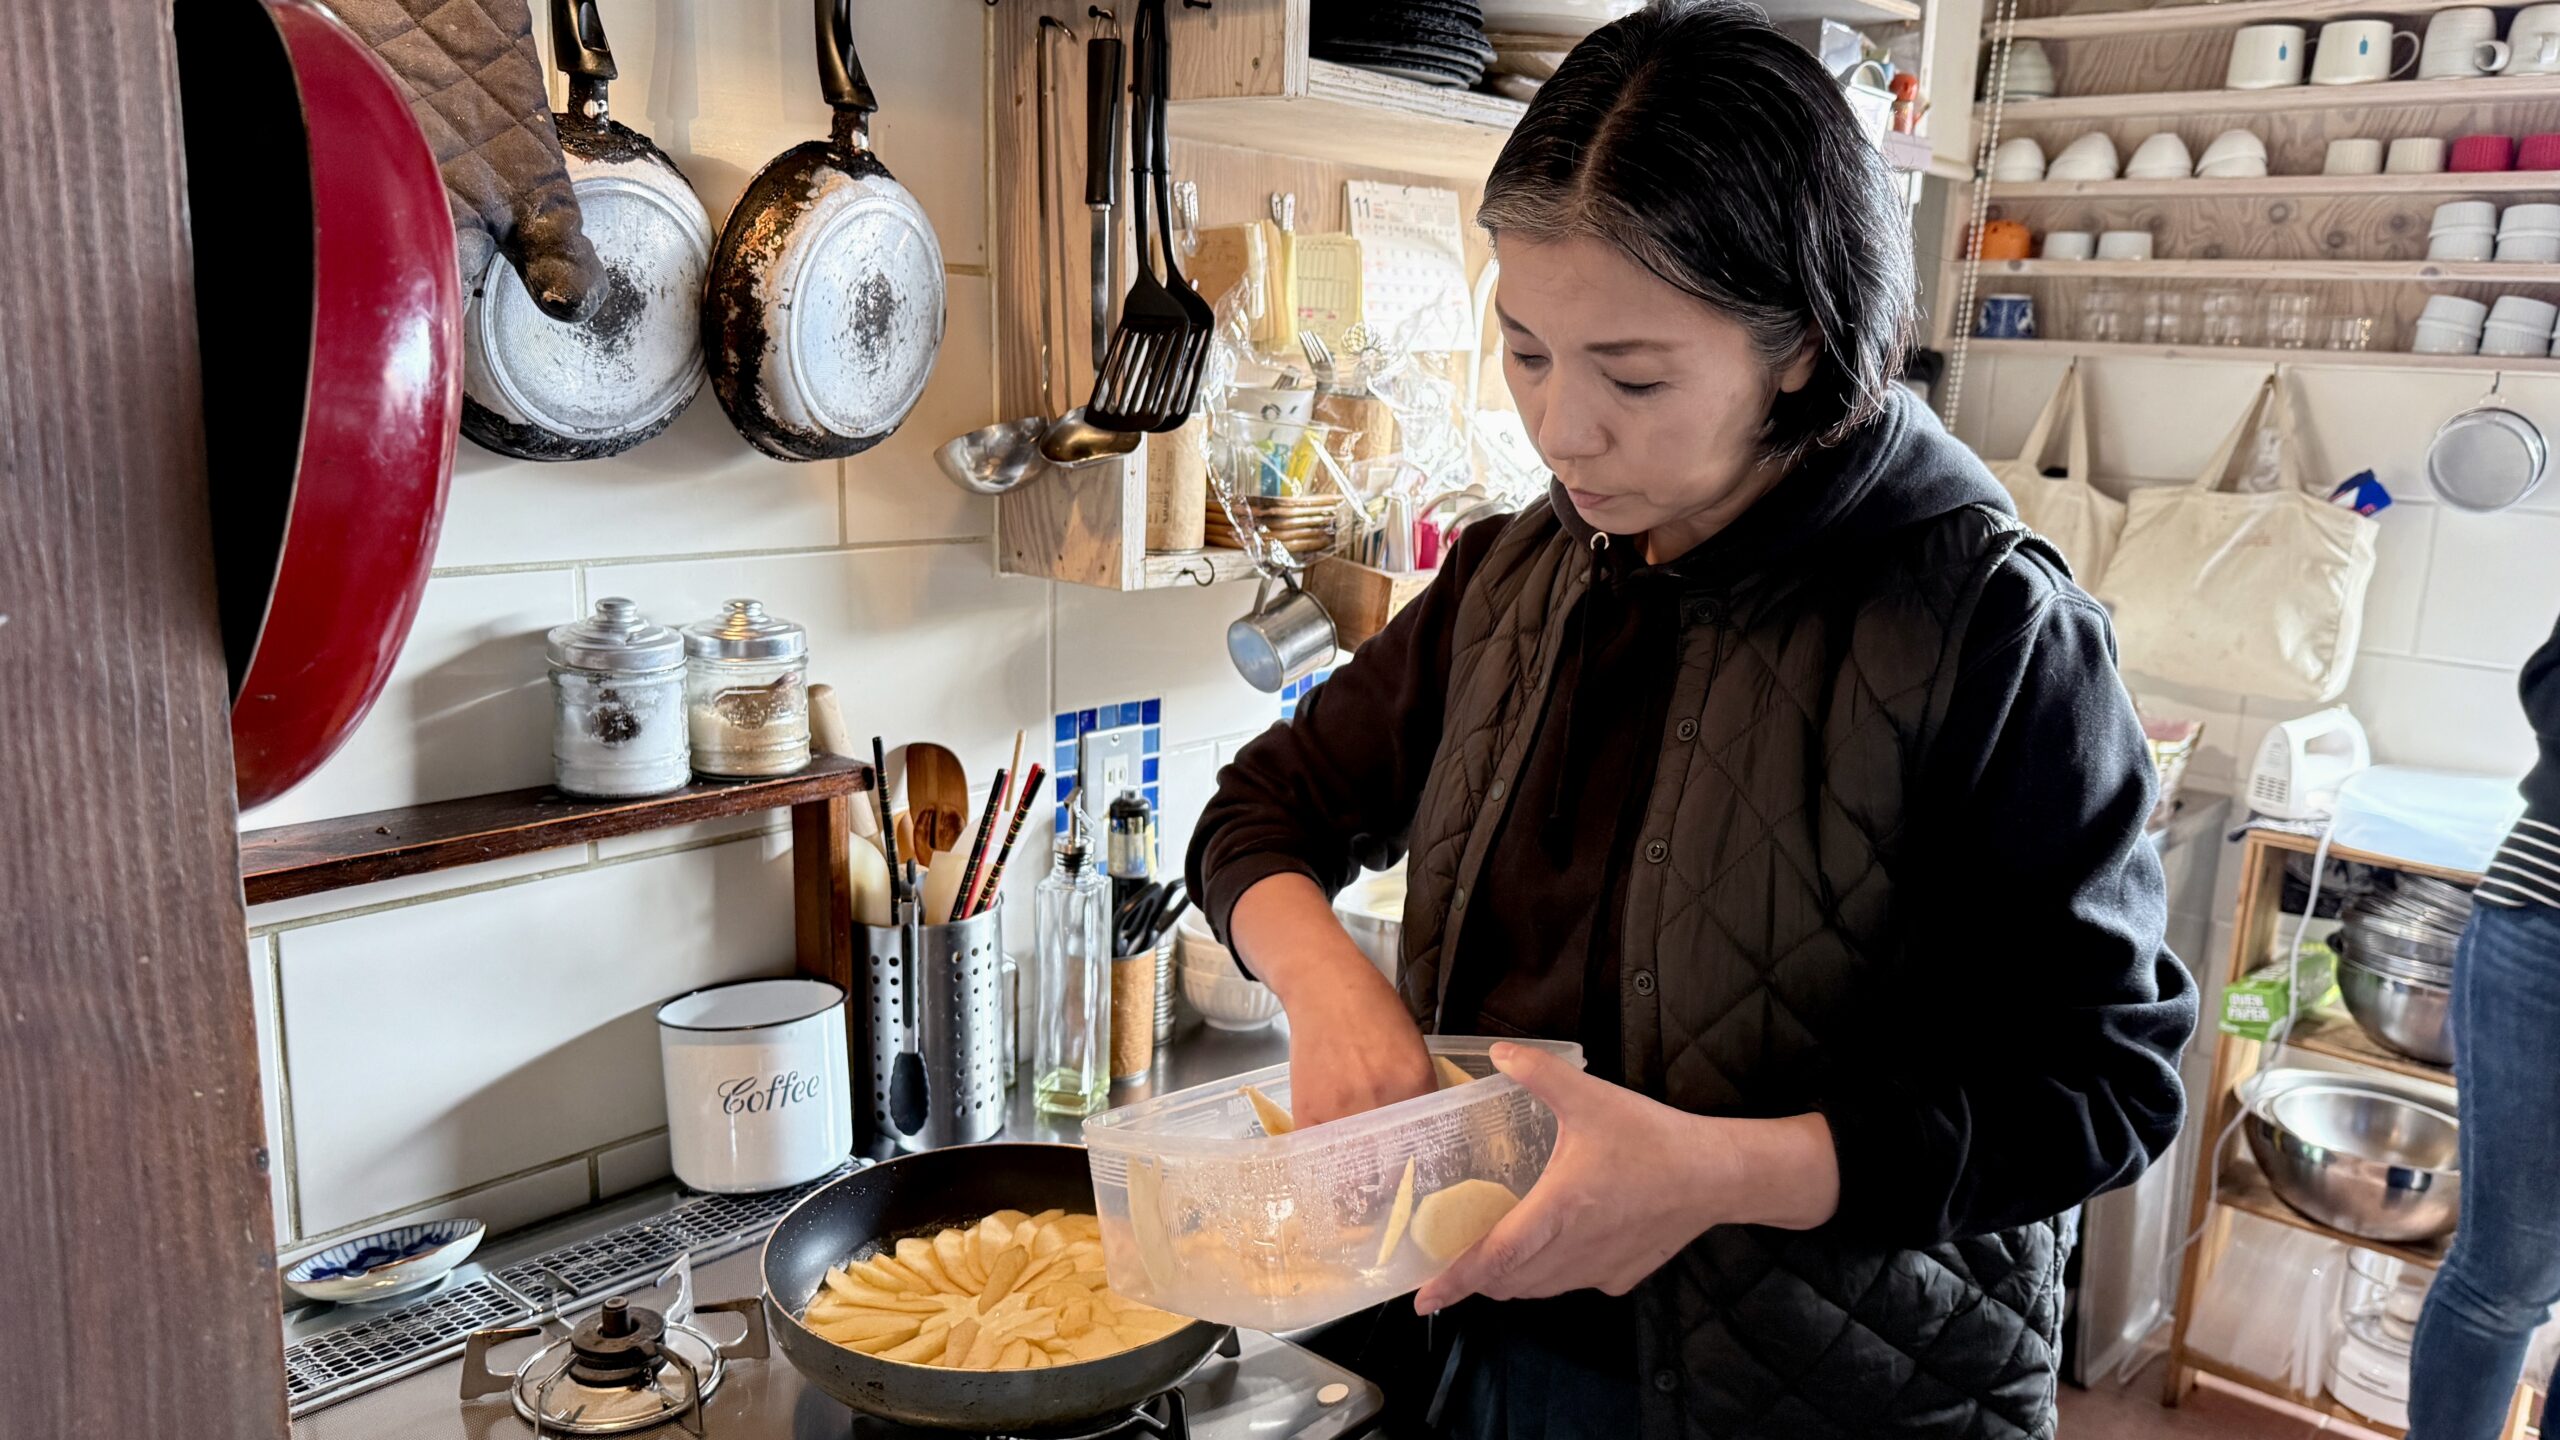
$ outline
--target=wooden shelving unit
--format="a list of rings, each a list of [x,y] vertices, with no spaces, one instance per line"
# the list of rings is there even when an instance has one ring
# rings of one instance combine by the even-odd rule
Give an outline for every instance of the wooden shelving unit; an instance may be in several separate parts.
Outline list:
[[[2119,37],[2175,30],[2229,30],[2252,24],[2280,21],[2315,27],[2323,21],[2384,13],[2410,20],[2478,2],[2474,0],[2389,0],[2381,6],[2349,0],[2232,0],[2228,3],[2191,3],[2095,13],[2020,18],[2012,30],[2016,39],[2061,40]]]
[[[2282,364],[2300,368],[2390,369],[2406,371],[2529,374],[2560,374],[2560,359],[2531,357],[2443,356],[2391,351],[2357,351],[2112,343],[2066,340],[1973,340],[1969,344],[1979,355],[2064,358],[2079,356],[2103,359],[2198,361],[2241,364]]]
[[[851,929],[854,911],[849,874],[850,810],[875,784],[869,765],[823,755],[790,777],[738,781],[699,780],[670,795],[629,800],[578,800],[545,786],[244,832],[239,838],[241,884],[248,904],[254,905],[742,814],[788,807],[791,811],[796,963],[799,972],[844,988],[852,1075],[868,1073],[869,1028],[861,967],[855,965]],[[855,1105],[857,1143],[868,1144],[869,1106]]]
[[[2560,100],[2560,75],[2440,80],[2411,80],[2347,86],[2306,85],[2264,90],[2201,89],[2192,91],[2082,94],[2035,100],[2010,100],[2003,107],[2003,127],[2036,125],[2056,121],[2197,116],[2240,117],[2298,112],[2336,112],[2360,117],[2392,109]],[[1988,108],[1977,107],[1977,124]]]
[[[1521,102],[1483,93],[1438,88],[1320,60],[1307,61],[1305,86],[1292,92],[1269,95],[1218,96],[1178,100],[1169,112],[1168,127],[1173,136],[1203,143],[1337,161],[1349,165],[1472,181],[1483,178],[1527,106]]]
[[[2386,283],[2417,284],[2468,283],[2499,284],[2560,284],[2560,264],[2428,261],[2376,261],[2293,259],[2165,259],[2138,261],[2062,261],[2022,260],[1985,263],[1984,276],[2070,280],[2183,280],[2214,283],[2277,282],[2321,284]]]
[[[2108,181],[1991,182],[1989,192],[1994,203],[2061,201],[2288,199],[2359,197],[2437,201],[2461,197],[2534,196],[2560,192],[2560,170],[2485,173],[2392,174],[2367,176],[2281,175],[2253,178],[2120,179]]]
[[[2357,1416],[2324,1396],[2306,1395],[2192,1349],[2187,1338],[2196,1302],[2228,1246],[2231,1216],[2245,1215],[2433,1269],[2442,1262],[2451,1237],[2422,1244],[2396,1244],[2347,1235],[2294,1209],[2275,1193],[2237,1135],[2197,1167],[2186,1233],[2201,1236],[2184,1254],[2165,1378],[2164,1404],[2179,1404],[2201,1373],[2392,1436],[2401,1431]],[[2278,944],[2284,865],[2288,857],[2318,852],[2318,837],[2252,828],[2245,842],[2233,945],[2226,963],[2228,980],[2241,977]],[[2299,1023],[2289,1043],[2301,1051],[2449,1086],[2451,1072],[2385,1051],[2342,1014],[2322,1011]],[[2211,1093],[2198,1098],[2196,1134],[2209,1140],[2223,1136],[2237,1114],[2236,1084],[2258,1067],[2261,1044],[2217,1033]],[[2477,874],[2332,845],[2329,860],[2387,868],[2466,885],[2477,884]],[[2520,1438],[2527,1408],[2521,1389],[2506,1435]]]

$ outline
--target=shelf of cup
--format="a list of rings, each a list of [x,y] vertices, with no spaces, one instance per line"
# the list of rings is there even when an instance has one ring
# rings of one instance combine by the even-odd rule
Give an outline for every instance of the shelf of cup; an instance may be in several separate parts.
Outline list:
[[[2315,32],[2319,23],[2332,19],[2361,18],[2384,12],[2409,23],[2445,10],[2474,7],[2480,0],[2390,0],[2379,6],[2352,0],[2232,0],[2228,3],[2189,3],[2104,13],[2023,18],[2015,22],[2010,33],[2018,40],[2065,41],[2165,34],[2182,35],[2201,30],[2233,30],[2249,24],[2277,22],[2301,24]],[[1986,39],[1994,27],[1985,24]]]
[[[2525,102],[2555,102],[2555,111],[2538,122],[2560,129],[2560,74],[2401,81],[2350,85],[2305,85],[2253,90],[2216,88],[2120,93],[2080,93],[2048,99],[2007,101],[2001,106],[2003,135],[2019,127],[2062,121],[2115,121],[2131,117],[2224,116],[2241,118],[2297,112],[2331,112],[2354,119],[2389,111],[2423,107],[2469,108]],[[2075,67],[2064,67],[2076,87],[2104,81]],[[1988,124],[1989,105],[1976,105],[1976,124]],[[2483,126],[2498,133],[2520,134],[2518,126]]]
[[[1984,284],[2004,278],[2080,281],[2129,280],[2251,282],[2272,281],[2317,284],[2383,283],[2438,286],[2452,284],[2517,284],[2560,285],[2560,263],[2258,259],[2040,260],[1987,261],[1981,268]]]
[[[2261,367],[2276,364],[2307,368],[2389,369],[2416,372],[2501,372],[2511,374],[2560,374],[2560,359],[2531,357],[2445,356],[2374,350],[2343,351],[2318,348],[2285,348],[2093,342],[2067,339],[2007,340],[1973,339],[1968,343],[1976,356],[2063,360],[2073,358],[2214,363]]]
[[[2474,173],[2371,174],[2367,175],[2289,174],[2246,178],[2187,178],[2092,180],[1993,181],[1989,188],[1991,201],[2029,203],[2068,201],[2105,202],[2151,200],[2202,203],[2222,200],[2364,198],[2429,200],[2472,198],[2560,196],[2560,170]]]

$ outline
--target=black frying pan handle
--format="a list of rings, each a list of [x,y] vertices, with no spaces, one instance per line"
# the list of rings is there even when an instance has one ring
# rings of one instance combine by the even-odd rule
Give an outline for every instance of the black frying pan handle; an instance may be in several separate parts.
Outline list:
[[[568,116],[579,124],[601,127],[608,118],[607,83],[619,75],[595,0],[550,0],[554,61],[569,80]]]
[[[878,108],[855,47],[852,33],[850,0],[815,0],[818,62],[823,93],[829,104],[841,112],[851,111],[858,117],[867,117]]]
[[[1087,129],[1086,204],[1091,207],[1108,207],[1117,202],[1117,170],[1120,155],[1119,94],[1123,72],[1123,42],[1116,37],[1098,37],[1088,41],[1087,74]]]

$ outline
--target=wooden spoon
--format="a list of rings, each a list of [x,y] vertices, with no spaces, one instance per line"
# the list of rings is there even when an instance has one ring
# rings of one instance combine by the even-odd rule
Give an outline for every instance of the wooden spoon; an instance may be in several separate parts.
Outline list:
[[[947,748],[927,741],[905,746],[905,792],[919,863],[929,865],[935,856],[967,844],[967,822],[970,808],[967,778],[958,758]]]

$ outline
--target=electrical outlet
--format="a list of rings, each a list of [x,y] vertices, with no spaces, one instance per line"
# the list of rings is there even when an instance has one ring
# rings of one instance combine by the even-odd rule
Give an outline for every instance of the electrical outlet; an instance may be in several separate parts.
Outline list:
[[[1112,800],[1125,791],[1140,789],[1145,728],[1142,724],[1087,731],[1080,738],[1076,794],[1081,809],[1099,823]]]

